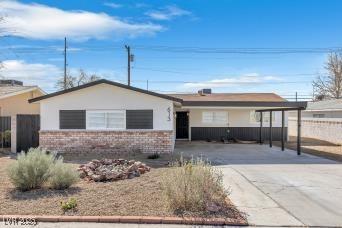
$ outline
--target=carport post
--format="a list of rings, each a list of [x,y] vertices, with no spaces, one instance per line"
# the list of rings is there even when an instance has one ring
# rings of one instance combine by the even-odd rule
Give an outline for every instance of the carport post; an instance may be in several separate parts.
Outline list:
[[[284,129],[285,121],[285,112],[286,111],[282,110],[282,119],[281,134],[281,148],[283,152],[284,150],[284,139],[285,133],[284,131],[285,127]]]
[[[259,143],[262,144],[262,134],[263,120],[263,112],[260,112],[260,122],[259,137]]]
[[[270,111],[270,116],[269,114],[270,119],[269,117],[270,124],[269,131],[269,144],[271,148],[272,146],[272,111]]]
[[[297,111],[297,155],[301,155],[301,111],[299,108]]]

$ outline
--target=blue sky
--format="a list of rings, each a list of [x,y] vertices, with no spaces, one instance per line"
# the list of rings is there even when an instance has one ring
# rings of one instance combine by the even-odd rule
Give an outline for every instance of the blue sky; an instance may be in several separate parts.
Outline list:
[[[0,71],[1,76],[23,80],[27,84],[37,84],[50,93],[55,90],[56,80],[62,76],[63,66],[63,36],[68,37],[68,70],[75,74],[81,68],[90,73],[96,73],[105,78],[125,83],[127,58],[124,45],[129,44],[135,57],[132,67],[132,80],[134,86],[145,88],[149,79],[149,90],[164,92],[193,92],[203,87],[212,87],[214,92],[274,92],[288,97],[297,91],[300,95],[310,95],[312,91],[311,81],[319,74],[324,74],[324,64],[327,53],[260,53],[260,49],[255,53],[218,53],[227,48],[276,48],[319,48],[342,47],[342,30],[340,29],[342,1],[324,0],[299,0],[295,1],[277,0],[260,0],[256,1],[238,0],[214,1],[210,0],[166,1],[122,1],[118,0],[66,1],[44,1],[0,1],[0,13],[4,18],[4,22],[0,23],[0,59],[4,66]],[[195,53],[188,47],[196,47],[203,51],[210,47],[209,53]]]

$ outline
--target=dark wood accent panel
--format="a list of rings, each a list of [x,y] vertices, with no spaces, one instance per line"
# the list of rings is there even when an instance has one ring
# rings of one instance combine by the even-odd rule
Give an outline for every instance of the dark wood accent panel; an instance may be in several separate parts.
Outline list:
[[[189,119],[188,112],[177,112],[176,115],[176,139],[188,139],[189,137]]]
[[[153,110],[126,110],[126,129],[153,129]]]
[[[38,115],[17,115],[17,123],[16,121],[17,129],[17,152],[26,151],[30,148],[33,147],[38,147],[39,145],[39,140],[40,120],[40,116]]]
[[[255,141],[259,140],[259,135],[260,127],[191,127],[191,140],[208,140],[206,139],[215,140],[219,140],[223,137],[227,137],[230,139],[235,138],[241,140],[251,141]],[[277,141],[281,141],[281,127],[273,127],[272,134],[273,140]],[[269,140],[270,137],[269,132],[269,127],[262,127],[262,140]],[[285,129],[285,135],[287,135],[287,126]],[[229,130],[229,133],[226,132]]]
[[[1,116],[0,119],[0,131],[3,132],[7,130],[11,130],[11,117],[9,116]]]
[[[11,131],[11,117],[9,116],[3,116],[1,117],[0,118],[0,131],[1,135],[3,135],[7,130]],[[0,139],[1,146],[6,148],[11,147],[11,137],[7,140],[2,136],[2,143]]]
[[[84,110],[60,110],[59,117],[60,125],[60,129],[86,129],[86,111]]]

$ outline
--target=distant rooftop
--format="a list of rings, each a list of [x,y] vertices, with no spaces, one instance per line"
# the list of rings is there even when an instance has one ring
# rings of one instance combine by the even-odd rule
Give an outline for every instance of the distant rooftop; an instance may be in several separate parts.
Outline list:
[[[191,94],[169,94],[167,95],[182,99],[184,101],[234,101],[241,102],[239,101],[258,102],[282,102],[287,100],[283,98],[276,94],[272,93],[213,93],[207,94],[193,93]]]
[[[14,80],[8,79],[10,80],[6,79],[1,79],[0,82],[0,86],[16,86],[14,85],[19,86],[23,86],[23,82],[22,81]]]
[[[32,89],[39,88],[36,86],[25,86],[24,87],[23,82],[17,80],[5,79],[1,79],[0,82],[0,98],[11,96],[12,94],[14,95],[18,93],[26,91]]]
[[[342,99],[333,99],[331,100],[318,101],[312,102],[308,102],[307,111],[320,110],[341,110],[342,112]]]

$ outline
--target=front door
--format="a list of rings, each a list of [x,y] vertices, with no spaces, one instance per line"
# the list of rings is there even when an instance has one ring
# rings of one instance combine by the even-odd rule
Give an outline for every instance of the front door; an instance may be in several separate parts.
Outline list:
[[[188,139],[189,137],[189,121],[188,112],[176,112],[176,139]]]

